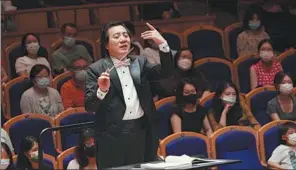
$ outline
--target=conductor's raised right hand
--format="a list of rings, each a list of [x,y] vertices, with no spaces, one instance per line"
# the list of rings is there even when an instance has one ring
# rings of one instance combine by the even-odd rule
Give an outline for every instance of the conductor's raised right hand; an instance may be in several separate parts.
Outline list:
[[[98,86],[102,92],[108,92],[110,87],[110,80],[109,73],[107,72],[103,72],[98,79],[97,83],[98,85]]]

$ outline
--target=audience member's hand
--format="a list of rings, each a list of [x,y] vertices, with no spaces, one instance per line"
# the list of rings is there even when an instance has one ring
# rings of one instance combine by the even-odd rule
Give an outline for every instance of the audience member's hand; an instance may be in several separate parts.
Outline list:
[[[107,72],[103,72],[100,76],[97,81],[98,86],[102,92],[108,92],[110,87],[110,80],[109,73]]]
[[[165,43],[166,41],[162,36],[151,24],[147,23],[146,24],[150,30],[146,31],[141,34],[141,37],[145,40],[150,39],[152,40],[158,45]]]
[[[228,112],[233,105],[234,104],[227,103],[227,105],[226,103],[223,111],[225,111],[227,114]]]

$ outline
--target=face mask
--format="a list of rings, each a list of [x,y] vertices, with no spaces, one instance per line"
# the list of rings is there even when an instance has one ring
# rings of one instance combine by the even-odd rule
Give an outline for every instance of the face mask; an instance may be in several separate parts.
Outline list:
[[[26,45],[26,48],[29,54],[31,54],[36,55],[38,52],[40,47],[39,43],[35,42],[33,42],[31,43]]]
[[[268,61],[272,60],[272,59],[274,55],[275,54],[271,51],[260,51],[260,56],[263,61]]]
[[[281,93],[286,95],[290,94],[291,90],[293,89],[293,85],[290,83],[286,83],[284,84],[280,84],[280,91]]]
[[[185,103],[192,104],[196,104],[197,100],[197,95],[195,94],[191,94],[187,96],[183,96],[183,99]]]
[[[294,134],[290,134],[288,137],[288,140],[290,144],[294,146],[295,144],[296,146],[296,133],[292,133]]]
[[[0,169],[3,170],[4,170],[9,166],[10,162],[10,160],[8,159],[1,159],[0,165]]]
[[[38,78],[36,82],[37,82],[37,85],[38,87],[43,89],[48,87],[50,84],[49,78],[45,77],[41,77],[43,78]]]
[[[221,98],[223,102],[224,102],[228,104],[235,104],[236,102],[236,96],[228,96],[226,95]]]
[[[79,81],[86,81],[86,77],[87,73],[85,70],[81,70],[73,72],[75,73],[75,78]]]
[[[185,71],[190,69],[192,65],[192,61],[191,61],[188,59],[180,59],[178,62],[179,69],[180,67],[182,70],[186,70]]]
[[[95,157],[95,146],[94,145],[92,146],[87,146],[89,147],[85,146],[85,154],[89,157]]]
[[[256,30],[260,27],[261,23],[261,21],[249,21],[249,26],[251,30]]]
[[[65,36],[64,39],[64,43],[67,47],[71,47],[75,45],[76,41],[76,39],[72,37],[69,37]]]
[[[34,151],[36,152],[33,152],[30,154],[32,162],[33,161],[38,161],[38,151]]]

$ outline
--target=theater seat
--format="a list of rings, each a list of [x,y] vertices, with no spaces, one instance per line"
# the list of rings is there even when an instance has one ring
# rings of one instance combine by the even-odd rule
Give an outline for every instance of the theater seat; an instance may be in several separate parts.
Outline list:
[[[198,133],[192,132],[179,132],[181,133],[176,133],[169,136],[162,140],[160,144],[160,152],[164,158],[165,157],[171,155],[181,156],[181,155],[185,154],[189,156],[209,157],[210,151],[209,139],[208,137]]]

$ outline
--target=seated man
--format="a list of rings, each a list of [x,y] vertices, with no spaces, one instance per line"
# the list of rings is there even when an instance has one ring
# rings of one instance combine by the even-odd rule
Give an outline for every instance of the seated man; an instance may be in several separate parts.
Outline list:
[[[63,38],[63,45],[52,54],[52,58],[51,65],[52,69],[55,73],[56,74],[60,74],[67,70],[66,68],[70,66],[71,61],[74,59],[81,58],[81,57],[86,59],[88,63],[92,63],[92,59],[89,53],[86,48],[82,45],[76,45],[76,38],[78,31],[76,25],[72,23],[65,23],[61,28],[61,34]]]
[[[63,103],[65,109],[77,107],[83,107],[84,105],[84,89],[86,78],[86,70],[88,67],[88,61],[84,58],[77,58],[79,59],[75,59],[71,62],[71,66],[69,69],[72,73],[72,79],[69,80],[62,85],[61,90],[61,96]]]

